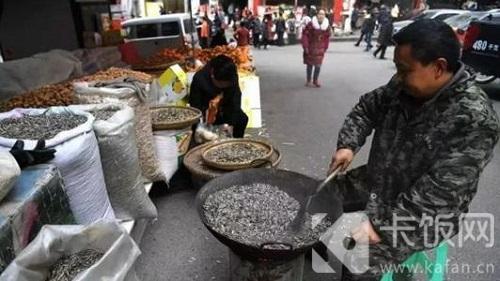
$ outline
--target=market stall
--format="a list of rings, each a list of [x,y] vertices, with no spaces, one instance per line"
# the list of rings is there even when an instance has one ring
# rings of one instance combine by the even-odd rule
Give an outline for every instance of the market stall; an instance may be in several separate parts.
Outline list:
[[[243,49],[223,47],[207,50],[166,50],[132,67],[141,71],[113,67],[84,77],[55,80],[50,84],[30,88],[0,103],[0,144],[0,149],[9,150],[17,139],[23,140],[28,149],[33,149],[39,139],[45,139],[47,148],[57,150],[49,165],[36,166],[24,170],[16,186],[0,204],[1,223],[0,240],[3,251],[0,256],[0,273],[20,254],[6,276],[22,276],[25,269],[30,267],[34,254],[48,251],[47,256],[55,256],[52,248],[40,245],[40,241],[29,244],[37,235],[47,235],[80,237],[87,226],[114,233],[106,245],[87,245],[102,254],[107,252],[116,239],[133,239],[139,243],[146,228],[158,215],[156,208],[148,196],[153,182],[168,182],[181,165],[186,165],[196,179],[203,181],[228,173],[228,169],[213,164],[207,164],[203,157],[205,150],[231,139],[202,144],[207,140],[195,141],[195,128],[204,114],[186,103],[194,73],[215,56],[224,54],[232,58],[238,67],[239,82],[242,93],[241,107],[250,119],[248,127],[257,128],[261,127],[259,78],[255,74],[250,54]],[[279,150],[268,144],[269,156],[266,161],[248,166],[240,165],[231,170],[253,167],[276,167],[282,158]],[[78,258],[91,253],[79,244],[78,249],[70,247],[64,251],[69,257]],[[67,229],[63,226],[39,232],[44,224],[79,225]],[[228,137],[220,131],[211,131],[212,139],[224,139]],[[102,219],[120,224],[119,229],[112,225],[99,225]],[[52,258],[43,263],[49,268],[53,262]],[[42,268],[38,277],[45,276],[46,270]],[[102,264],[102,259],[96,257],[95,264]],[[88,271],[89,276],[96,276],[94,271]],[[235,149],[226,147],[226,153]],[[256,142],[244,138],[243,142]],[[135,250],[132,263],[138,254]],[[209,128],[200,126],[207,133]],[[28,244],[30,249],[22,251]]]

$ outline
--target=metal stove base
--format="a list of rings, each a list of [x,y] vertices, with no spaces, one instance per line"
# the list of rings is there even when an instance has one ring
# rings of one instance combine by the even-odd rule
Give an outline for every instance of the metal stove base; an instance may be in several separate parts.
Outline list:
[[[295,259],[287,261],[265,260],[255,261],[246,259],[236,254],[232,251],[230,251],[230,271],[231,281],[302,281],[303,279],[305,254],[300,255]]]

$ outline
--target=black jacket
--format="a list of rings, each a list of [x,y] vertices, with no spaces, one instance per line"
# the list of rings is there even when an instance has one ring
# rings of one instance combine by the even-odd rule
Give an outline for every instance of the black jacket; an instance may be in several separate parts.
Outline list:
[[[192,83],[191,82],[189,101],[190,105],[201,110],[204,117],[205,117],[205,113],[208,108],[210,100],[211,100],[221,93],[223,94],[223,99],[221,103],[218,115],[218,118],[222,118],[227,123],[234,124],[238,112],[241,111],[241,91],[239,87],[238,77],[236,75],[234,86],[226,89],[219,89],[214,85],[210,76],[210,64],[207,64],[194,75]]]

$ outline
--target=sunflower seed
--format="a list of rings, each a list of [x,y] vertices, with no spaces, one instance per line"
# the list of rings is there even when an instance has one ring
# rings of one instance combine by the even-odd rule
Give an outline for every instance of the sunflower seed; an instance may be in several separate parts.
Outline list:
[[[95,118],[95,120],[107,120],[113,116],[118,110],[108,109],[104,110],[101,110],[89,111]]]
[[[331,224],[328,220],[324,220],[317,226],[313,228],[309,225],[305,230],[297,234],[290,234],[287,227],[295,217],[299,209],[300,203],[276,186],[259,183],[250,185],[229,187],[209,195],[203,205],[204,213],[208,223],[214,230],[231,239],[250,246],[259,247],[264,243],[270,243],[263,248],[270,249],[285,249],[289,248],[288,244],[295,248],[300,247],[318,240],[321,235]],[[307,213],[307,219],[311,222],[311,216]]]
[[[61,114],[25,115],[19,118],[11,118],[0,120],[0,136],[7,138],[18,139],[50,139],[57,135],[58,133],[72,129],[86,122],[88,117],[84,116],[76,115],[65,113]]]
[[[268,152],[265,148],[249,143],[233,143],[231,144],[221,145],[213,149],[209,150],[207,154],[207,158],[214,162],[227,164],[232,163],[238,164],[239,163],[246,163],[258,159],[265,157]]]
[[[168,108],[156,109],[152,110],[152,119],[153,123],[157,123],[166,122],[168,123],[185,121],[193,118],[197,116],[196,112],[195,112],[191,110],[179,108],[170,108],[166,107]]]
[[[92,249],[87,249],[70,255],[66,255],[62,257],[54,263],[54,265],[50,268],[48,277],[45,281],[69,281],[73,280],[76,275],[90,267],[103,257],[103,253],[97,251]]]

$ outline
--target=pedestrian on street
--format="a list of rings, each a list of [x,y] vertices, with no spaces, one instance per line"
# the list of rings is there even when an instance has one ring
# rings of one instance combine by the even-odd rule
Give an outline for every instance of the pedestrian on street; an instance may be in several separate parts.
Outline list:
[[[263,32],[263,26],[258,16],[255,16],[252,22],[252,26],[251,27],[252,31],[253,43],[254,47],[260,49],[261,47],[261,39],[260,39]]]
[[[359,226],[351,226],[351,234],[357,245],[367,245],[367,251],[350,251],[351,260],[367,260],[366,264],[351,264],[367,270],[363,273],[350,271],[343,267],[342,280],[380,280],[386,268],[395,268],[416,252],[433,249],[443,241],[451,240],[458,232],[462,216],[468,212],[470,204],[476,194],[481,173],[491,159],[500,134],[499,119],[488,97],[465,70],[465,66],[460,61],[460,44],[450,26],[438,20],[425,19],[413,22],[394,35],[395,47],[394,59],[397,72],[387,84],[362,96],[346,118],[338,136],[337,146],[330,165],[329,173],[339,168],[344,172],[370,135],[374,132],[368,163],[336,178],[325,192],[339,195],[345,210],[362,212],[368,217]],[[394,280],[412,280],[411,272],[395,271]]]
[[[355,45],[357,47],[358,47],[363,39],[367,44],[365,51],[368,51],[373,47],[371,43],[372,39],[372,37],[375,27],[375,21],[372,15],[371,14],[367,14],[363,23],[361,30],[361,34],[359,39]]]
[[[235,10],[234,5],[233,3],[230,3],[227,10],[228,12],[228,25],[230,25],[230,27],[233,23],[234,25],[234,14]]]
[[[222,18],[218,12],[216,12],[214,18],[211,28],[211,36],[212,38],[210,46],[213,48],[217,46],[222,46],[227,45],[227,40],[225,36],[224,22],[224,18]]]
[[[277,45],[280,46],[284,46],[284,34],[286,31],[286,22],[284,18],[282,13],[280,13],[277,19],[275,24],[276,26],[276,32],[278,37],[277,40]]]
[[[290,44],[296,44],[297,42],[297,23],[295,14],[292,12],[289,16],[286,22],[287,30],[287,34],[288,38],[287,43]]]
[[[310,23],[311,19],[310,15],[309,17],[309,12],[307,8],[304,8],[302,12],[302,16],[300,21],[299,28],[297,31],[298,38],[297,39],[301,40],[303,31],[308,24]]]
[[[271,15],[266,15],[264,19],[264,30],[263,41],[264,49],[267,49],[267,46],[273,43],[275,33],[274,32],[274,24]]]
[[[330,24],[326,17],[324,9],[320,9],[317,14],[306,27],[302,35],[303,57],[304,64],[306,64],[306,87],[311,87],[311,78],[313,78],[313,85],[319,88],[320,84],[318,80],[321,67],[325,53],[329,46],[329,42],[331,34]],[[314,68],[314,74],[312,73]]]
[[[377,42],[378,42],[378,46],[376,50],[373,54],[375,58],[380,51],[380,59],[385,59],[385,53],[388,46],[392,44],[392,40],[393,26],[391,17],[390,17],[388,13],[386,16],[379,18],[379,23],[380,27],[379,36]]]
[[[248,117],[241,108],[241,92],[238,80],[237,68],[232,59],[224,55],[220,55],[210,60],[201,70],[194,75],[190,90],[189,101],[190,105],[200,110],[206,117],[209,109],[214,115],[212,120],[203,120],[209,124],[218,125],[226,124],[229,125],[235,138],[243,138],[248,121]]]
[[[202,20],[201,28],[200,33],[200,46],[204,49],[209,47],[210,27],[210,22],[207,16],[204,16]]]
[[[239,23],[239,26],[234,35],[235,40],[236,39],[238,48],[239,47],[243,47],[247,48],[249,46],[250,40],[250,33],[248,29],[246,27],[246,22],[243,22],[243,21]]]
[[[351,29],[351,33],[353,33],[357,28],[357,22],[359,18],[359,11],[358,7],[354,7],[354,8],[351,15],[350,21]]]

